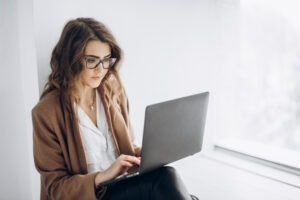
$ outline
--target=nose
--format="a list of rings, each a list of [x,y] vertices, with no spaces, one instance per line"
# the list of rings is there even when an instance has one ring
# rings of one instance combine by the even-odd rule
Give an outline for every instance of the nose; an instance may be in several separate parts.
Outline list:
[[[104,69],[102,65],[104,64],[100,63],[94,70],[96,71],[93,71],[97,74],[98,74],[102,77],[104,77],[106,73],[107,69]]]
[[[103,64],[101,61],[95,69],[97,72],[103,71],[104,70],[103,65]]]

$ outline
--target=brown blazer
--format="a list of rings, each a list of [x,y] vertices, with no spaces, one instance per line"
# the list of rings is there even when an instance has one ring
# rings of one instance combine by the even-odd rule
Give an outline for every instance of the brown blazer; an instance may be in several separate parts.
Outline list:
[[[96,200],[94,180],[96,173],[88,174],[87,168],[87,164],[81,139],[79,131],[78,122],[71,103],[63,101],[59,90],[54,90],[42,98],[32,110],[33,132],[33,140],[34,160],[36,168],[40,174],[41,178],[41,200]],[[98,89],[104,106],[110,132],[112,133],[118,154],[136,155],[140,156],[140,149],[133,144],[133,132],[130,124],[128,110],[128,101],[117,74],[110,72],[103,80]]]

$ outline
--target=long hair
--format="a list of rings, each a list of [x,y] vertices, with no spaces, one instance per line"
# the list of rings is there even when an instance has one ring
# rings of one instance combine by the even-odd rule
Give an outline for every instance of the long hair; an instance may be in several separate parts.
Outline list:
[[[111,49],[111,56],[117,59],[115,63],[110,70],[118,74],[119,63],[122,57],[122,51],[110,31],[106,28],[104,24],[91,18],[76,18],[78,19],[71,20],[66,24],[63,30],[59,40],[52,52],[52,55],[50,63],[51,69],[51,73],[48,78],[48,80],[44,88],[41,98],[43,98],[45,95],[54,90],[60,90],[61,94],[66,97],[71,95],[72,90],[74,90],[74,81],[83,69],[84,66],[82,64],[81,59],[84,55],[84,51],[86,46],[89,41],[94,40],[99,40],[109,45]]]

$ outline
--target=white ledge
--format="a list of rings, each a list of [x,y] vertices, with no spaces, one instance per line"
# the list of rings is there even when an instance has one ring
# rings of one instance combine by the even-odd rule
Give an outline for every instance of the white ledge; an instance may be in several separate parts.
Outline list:
[[[300,188],[300,170],[297,165],[290,166],[284,163],[273,155],[272,160],[265,156],[268,155],[268,152],[263,152],[263,154],[259,154],[255,154],[255,150],[260,153],[261,153],[262,149],[257,148],[252,152],[243,151],[248,146],[239,142],[239,146],[229,145],[229,143],[223,143],[219,142],[219,143],[215,145],[214,149],[210,151],[203,152],[202,156],[215,161],[252,173],[261,176],[298,188]],[[300,156],[298,152],[298,154],[298,159]],[[291,158],[287,158],[288,161]],[[273,152],[274,154],[277,152]]]

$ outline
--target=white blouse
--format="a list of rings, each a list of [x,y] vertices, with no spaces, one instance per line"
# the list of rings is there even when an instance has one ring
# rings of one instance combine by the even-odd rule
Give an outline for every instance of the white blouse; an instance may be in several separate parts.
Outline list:
[[[97,90],[96,94],[96,98],[97,126],[96,126],[85,112],[77,105],[77,109],[79,124],[80,133],[83,144],[84,149],[87,162],[88,169],[88,173],[91,173],[105,170],[116,160],[117,156],[115,144],[113,140],[112,135],[108,129],[108,126],[104,109],[101,99]]]

